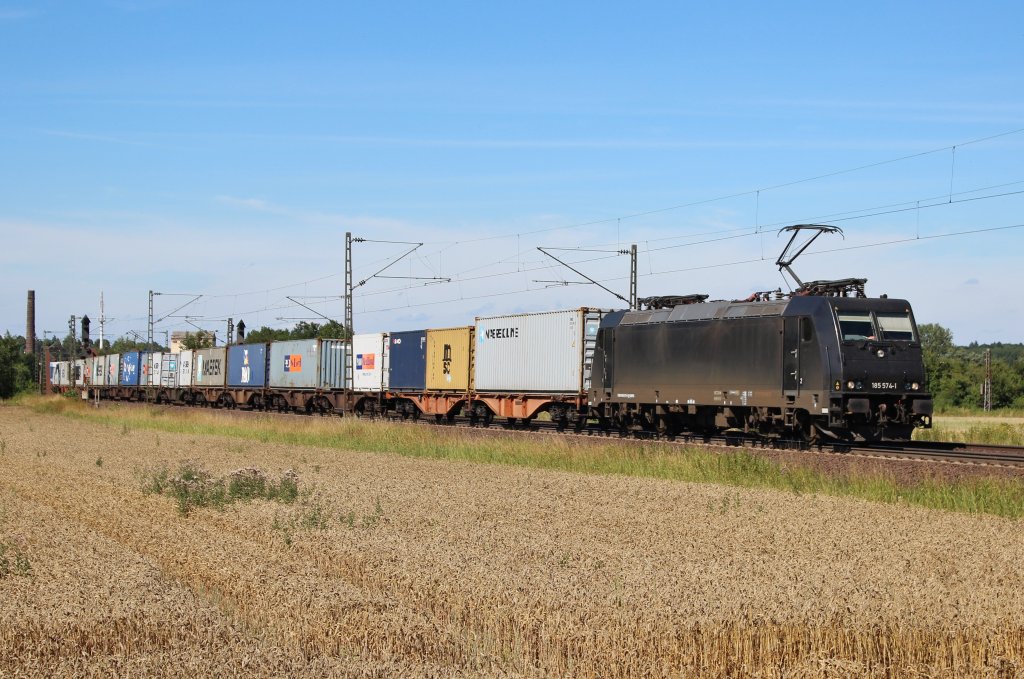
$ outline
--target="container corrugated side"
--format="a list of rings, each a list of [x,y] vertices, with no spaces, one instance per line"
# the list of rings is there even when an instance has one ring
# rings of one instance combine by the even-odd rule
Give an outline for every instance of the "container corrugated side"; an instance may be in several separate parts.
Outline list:
[[[178,355],[178,374],[177,381],[179,387],[187,387],[193,385],[194,369],[194,350],[181,350]]]
[[[577,394],[589,387],[589,373],[588,356],[592,357],[594,344],[602,312],[585,309],[477,318],[475,344],[475,389],[479,392],[545,393]]]
[[[164,353],[161,363],[161,368],[159,376],[159,385],[165,388],[174,388],[178,386],[179,370],[178,362],[179,360],[179,354],[175,353]]]
[[[103,362],[104,364],[104,357],[99,356],[88,359],[87,368],[87,378],[88,384],[94,386],[103,384],[102,379],[104,375]]]
[[[321,388],[327,390],[339,390],[345,388],[345,370],[346,358],[349,347],[347,341],[338,339],[323,339],[320,346],[319,383]]]
[[[151,370],[152,352],[144,352],[139,353],[139,375],[138,386],[151,386]]]
[[[228,386],[261,389],[266,385],[267,344],[263,343],[236,345],[229,346],[227,351],[228,373]]]
[[[320,339],[306,339],[275,342],[270,344],[269,355],[269,386],[273,388],[298,389],[316,389],[319,385],[319,355]]]
[[[389,390],[394,391],[423,391],[426,386],[426,330],[391,332],[389,339]]]
[[[195,365],[193,386],[200,387],[221,387],[225,386],[227,367],[225,346],[196,350],[194,360]]]
[[[140,359],[140,368],[141,372],[140,385],[147,386],[159,386],[159,378],[164,352],[144,352]]]
[[[120,354],[110,354],[106,356],[106,377],[105,382],[106,386],[116,386],[119,384],[120,372]]]
[[[66,361],[61,362],[52,362],[49,364],[50,378],[50,384],[56,386],[69,386],[69,380],[70,364]]]
[[[357,391],[368,391],[377,392],[388,389],[388,368],[389,348],[386,334],[382,333],[369,333],[353,335],[354,368],[353,379],[353,389]]]
[[[444,329],[427,329],[426,384],[427,390],[466,391],[472,388],[473,338],[474,327],[470,326]]]
[[[119,384],[122,386],[137,386],[139,383],[140,371],[139,367],[140,363],[140,352],[125,352],[120,356],[119,375]]]

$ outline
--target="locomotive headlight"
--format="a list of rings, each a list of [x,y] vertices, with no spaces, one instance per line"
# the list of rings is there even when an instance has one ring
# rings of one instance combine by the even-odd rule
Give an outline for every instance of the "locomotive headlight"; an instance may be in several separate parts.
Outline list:
[[[917,382],[913,382],[911,385],[911,390],[912,390],[916,391],[920,389],[920,384]]]
[[[859,381],[856,384],[856,389],[860,390],[861,389],[863,388],[863,383]]]
[[[853,390],[857,387],[854,381],[851,380],[847,382],[847,387],[849,390]]]
[[[876,353],[876,355],[880,358],[884,358],[885,354],[885,353],[884,349],[878,349]]]

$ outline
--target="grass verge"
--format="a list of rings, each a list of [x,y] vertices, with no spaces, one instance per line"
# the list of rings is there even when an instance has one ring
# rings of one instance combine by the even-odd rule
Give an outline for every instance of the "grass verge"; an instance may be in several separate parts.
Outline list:
[[[936,424],[930,429],[922,429],[915,432],[914,439],[922,441],[961,441],[979,444],[1024,446],[1024,425],[1004,422],[997,423],[970,423],[959,426],[955,423],[951,424]]]
[[[34,411],[107,424],[127,436],[134,428],[197,435],[215,435],[264,442],[370,452],[392,453],[412,457],[504,464],[581,473],[612,474],[691,482],[778,489],[798,494],[822,494],[972,513],[984,513],[1015,518],[1024,516],[1024,482],[1018,479],[993,478],[953,481],[924,480],[908,483],[877,473],[832,475],[800,466],[782,465],[766,457],[743,451],[714,452],[699,448],[679,449],[634,440],[578,441],[570,438],[538,437],[536,441],[515,437],[468,437],[464,431],[351,419],[301,422],[268,417],[240,420],[200,411],[174,411],[146,408],[121,409],[113,407],[96,410],[80,403],[52,397],[27,403]]]

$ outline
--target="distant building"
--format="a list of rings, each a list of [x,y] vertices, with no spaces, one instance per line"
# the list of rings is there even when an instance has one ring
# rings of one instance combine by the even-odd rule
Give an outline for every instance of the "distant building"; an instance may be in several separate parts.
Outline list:
[[[170,344],[169,348],[171,353],[179,353],[182,349],[182,343],[184,342],[185,338],[188,333],[185,331],[173,331],[170,336]]]

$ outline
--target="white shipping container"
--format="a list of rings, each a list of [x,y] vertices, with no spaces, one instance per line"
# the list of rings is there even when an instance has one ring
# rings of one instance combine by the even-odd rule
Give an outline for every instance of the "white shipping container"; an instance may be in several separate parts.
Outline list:
[[[74,362],[74,381],[76,386],[84,386],[85,384],[87,359],[79,359]]]
[[[60,362],[52,362],[49,364],[50,376],[50,384],[53,386],[69,386],[69,379],[70,363],[65,360]]]
[[[178,385],[183,387],[192,385],[193,369],[193,350],[181,350],[178,356],[178,375],[177,379]]]
[[[480,392],[544,393],[577,394],[589,388],[592,360],[600,319],[608,311],[585,309],[477,318],[475,330],[475,389]]]
[[[165,388],[174,388],[178,386],[178,365],[179,355],[176,353],[163,353],[161,361],[159,373],[153,373],[159,375],[159,385]]]
[[[152,370],[150,376],[150,384],[154,386],[159,386],[161,381],[162,369],[163,362],[168,354],[161,352],[154,352],[152,356]]]
[[[353,379],[353,389],[357,391],[379,391],[388,389],[389,365],[389,349],[388,336],[384,333],[370,333],[353,335],[354,368]]]

